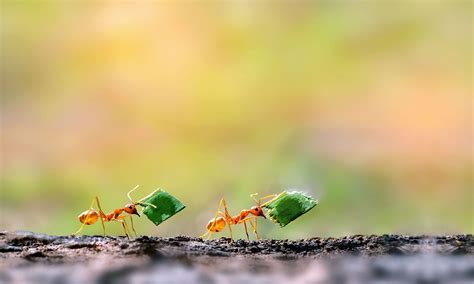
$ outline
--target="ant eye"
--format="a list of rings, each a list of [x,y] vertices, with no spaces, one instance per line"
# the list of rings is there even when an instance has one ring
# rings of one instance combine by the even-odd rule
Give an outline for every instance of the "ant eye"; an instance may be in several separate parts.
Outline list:
[[[134,207],[130,205],[129,208],[130,209],[132,209]]]

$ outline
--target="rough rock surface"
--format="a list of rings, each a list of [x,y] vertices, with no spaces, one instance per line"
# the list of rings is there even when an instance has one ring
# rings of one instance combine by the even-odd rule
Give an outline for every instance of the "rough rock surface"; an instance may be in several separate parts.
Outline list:
[[[472,280],[474,276],[474,239],[473,235],[431,236],[374,235],[368,236],[358,235],[339,238],[314,238],[299,240],[269,240],[251,241],[237,240],[233,242],[226,238],[208,241],[185,236],[165,238],[143,236],[129,240],[123,237],[79,236],[53,236],[23,232],[1,232],[0,237],[0,282],[13,283],[115,283],[119,282],[154,283],[238,283],[242,282],[251,283],[283,283],[287,281],[302,282],[326,283],[346,278],[355,279],[351,271],[345,269],[359,263],[358,277],[365,277],[361,283],[380,280],[381,275],[389,280],[399,280],[403,277],[411,277],[408,271],[416,271],[416,263],[420,265],[419,269],[432,269],[428,271],[420,270],[422,277]],[[438,267],[444,267],[444,274],[440,276]],[[445,267],[455,267],[449,271]],[[335,263],[340,269],[334,269]]]

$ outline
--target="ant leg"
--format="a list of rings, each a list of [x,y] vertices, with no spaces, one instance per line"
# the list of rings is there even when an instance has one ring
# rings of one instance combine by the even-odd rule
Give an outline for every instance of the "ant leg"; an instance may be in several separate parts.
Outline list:
[[[105,237],[106,236],[105,227],[104,221],[101,217],[101,223],[103,230],[103,236]]]
[[[228,210],[226,202],[224,198],[222,198],[219,205],[218,210],[214,219],[214,223],[215,222],[218,215],[223,215],[223,216],[226,220],[229,218],[231,218],[231,216]],[[230,235],[231,240],[233,243],[233,238],[231,225],[226,221],[227,226],[228,224]],[[222,205],[224,208],[224,213],[221,212],[220,209]]]
[[[79,230],[74,233],[73,234],[73,235],[77,235],[78,234],[83,230],[85,223],[87,223],[90,213],[86,216],[86,218],[80,227]],[[93,209],[94,200],[93,198],[90,206],[89,211]]]
[[[258,218],[255,218],[254,222],[255,228],[255,233],[258,241],[259,240],[261,239],[257,231],[257,224]]]
[[[83,222],[82,224],[78,230],[71,235],[78,235],[83,229],[85,224]]]
[[[227,205],[225,199],[222,199],[221,202],[224,207],[224,213],[226,217],[225,218],[226,220],[232,218],[228,210]],[[233,242],[233,240],[231,224],[227,223],[227,220],[226,222],[229,228],[231,241]]]
[[[99,218],[100,218],[103,230],[103,235],[105,238],[106,233],[105,232],[105,226],[103,216],[104,218],[105,214],[102,209],[99,201],[99,198],[96,196],[95,198],[97,205],[99,209],[99,216],[100,214]]]
[[[200,236],[199,237],[199,238],[204,239],[205,236],[209,235],[209,237],[211,232],[209,229],[208,231]]]
[[[132,237],[132,235],[130,229],[126,220],[124,216],[123,220],[126,228],[130,237]]]
[[[128,239],[129,238],[130,240],[130,235],[128,231],[128,227],[125,221],[126,220],[122,220],[122,222],[121,222],[123,226],[125,233]]]
[[[204,239],[204,237],[209,235],[210,233],[209,229],[208,231],[200,236],[199,237],[199,238]]]
[[[130,214],[129,218],[130,217],[131,226],[133,231],[135,235],[136,238],[138,236],[135,230],[132,216]]]
[[[229,212],[226,201],[224,200],[226,199],[222,199],[221,201],[224,208],[224,212],[225,216],[224,217],[225,219],[229,219],[233,217],[232,216]]]
[[[258,235],[257,228],[257,219],[256,217],[254,222],[253,224],[250,220],[250,222],[253,228],[253,231],[256,236],[257,240],[260,240],[260,236]]]
[[[207,231],[207,232],[200,236],[199,237],[199,238],[204,239],[204,237],[208,236],[207,240],[208,240],[212,237],[210,236],[215,232],[213,232],[210,230]],[[218,211],[218,215],[224,218],[225,218],[224,212],[223,214],[221,211]],[[213,219],[213,222],[216,222],[216,219]]]
[[[199,237],[204,240],[204,236],[205,237],[207,236],[206,240],[209,240],[214,232],[213,232],[209,230],[204,234]]]
[[[220,210],[221,207],[224,202],[225,204],[225,200],[223,199],[221,199],[220,203],[219,201],[219,205],[218,207],[214,218],[210,220],[213,220],[213,222],[216,222],[217,218],[220,214],[222,214],[222,212]],[[211,231],[209,230],[204,234],[199,237],[202,238],[211,233]],[[209,236],[210,238],[210,235]]]
[[[230,234],[231,242],[233,242],[232,229],[230,224],[228,222],[227,224],[229,228]]]
[[[130,237],[128,233],[127,227],[125,221],[121,219],[115,219],[116,221],[121,223],[123,227],[125,234],[128,239],[130,239]]]
[[[249,242],[249,236],[247,227],[246,222],[245,220],[243,223],[244,226],[247,239]]]
[[[123,224],[128,238],[129,236],[129,238],[133,235],[130,232],[130,230],[128,226],[128,222],[127,224],[126,219],[127,216],[120,216],[115,219],[118,221],[123,222]]]
[[[253,223],[250,221],[253,219],[257,219],[257,217],[255,216],[251,216],[239,221],[238,223],[240,224],[241,223],[243,224],[246,232],[247,238],[248,241],[249,239],[249,238],[246,222],[250,222],[250,225],[251,223],[252,227],[254,227]]]
[[[256,236],[257,240],[261,239],[260,238],[257,231],[257,218],[255,217],[249,217],[247,218],[242,220],[238,223],[248,221],[251,225],[253,229],[253,231]],[[255,219],[255,223],[252,222],[252,219]]]
[[[223,214],[220,210],[223,205],[224,205],[225,210],[226,208],[225,201],[226,200],[222,199],[221,200],[218,207],[214,218],[213,217],[214,223],[219,215],[221,215],[222,217]],[[227,216],[223,216],[224,218]],[[227,209],[226,212],[227,214]]]

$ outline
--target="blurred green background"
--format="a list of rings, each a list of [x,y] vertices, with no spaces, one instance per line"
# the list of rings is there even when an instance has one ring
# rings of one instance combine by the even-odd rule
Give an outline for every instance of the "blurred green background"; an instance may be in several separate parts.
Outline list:
[[[301,189],[320,200],[320,205],[290,225],[282,229],[268,221],[259,223],[262,235],[268,238],[293,238],[368,233],[473,233],[472,129],[472,1],[379,1],[258,2],[183,2],[179,4],[162,1],[2,1],[1,14],[1,207],[1,230],[30,230],[52,234],[70,234],[79,228],[77,215],[87,209],[93,196],[98,195],[105,210],[110,211],[127,203],[126,192],[138,183],[142,187],[134,194],[137,199],[162,186],[185,203],[187,208],[157,228],[144,217],[135,222],[141,234],[168,236],[179,234],[200,235],[215,212],[220,198],[226,197],[232,214],[252,206],[251,193],[270,194],[289,188]],[[122,234],[120,223],[107,225],[109,234]],[[97,224],[85,229],[84,234],[100,234],[101,226]]]

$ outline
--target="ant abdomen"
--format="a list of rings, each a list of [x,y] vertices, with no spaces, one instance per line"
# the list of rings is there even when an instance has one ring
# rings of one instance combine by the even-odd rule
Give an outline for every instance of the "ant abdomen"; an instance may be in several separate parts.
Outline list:
[[[83,212],[78,216],[80,222],[86,225],[90,225],[96,223],[99,217],[99,214],[94,209],[90,209]]]
[[[222,217],[217,217],[219,218],[211,219],[209,222],[207,226],[207,229],[212,232],[218,232],[222,231],[225,227],[226,226],[226,222],[224,218]]]

